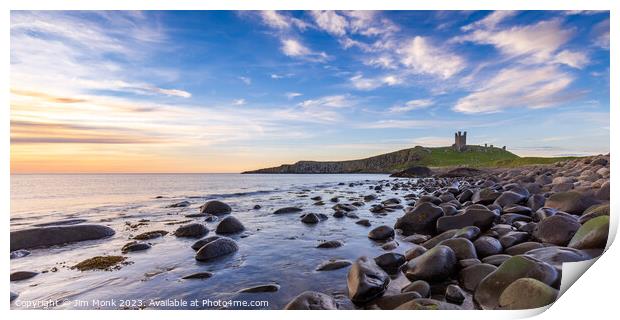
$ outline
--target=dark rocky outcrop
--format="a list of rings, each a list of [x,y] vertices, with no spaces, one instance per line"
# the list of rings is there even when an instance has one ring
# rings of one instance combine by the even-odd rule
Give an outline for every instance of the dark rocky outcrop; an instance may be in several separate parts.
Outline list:
[[[83,225],[55,226],[43,227],[13,231],[10,234],[10,250],[13,251],[21,249],[26,249],[40,247],[45,247],[83,241],[100,239],[110,237],[114,235],[115,231],[109,227],[101,225],[93,225],[85,224]]]

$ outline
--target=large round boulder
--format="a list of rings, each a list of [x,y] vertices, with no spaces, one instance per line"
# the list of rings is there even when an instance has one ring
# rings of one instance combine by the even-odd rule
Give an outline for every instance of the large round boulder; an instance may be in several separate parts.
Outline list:
[[[436,222],[444,213],[441,207],[439,207],[430,202],[422,202],[411,210],[406,212],[405,215],[397,219],[397,221],[393,228],[402,230],[403,235],[408,236],[416,233],[423,234],[434,234],[436,231]]]
[[[474,245],[470,240],[463,238],[454,238],[448,239],[443,241],[438,244],[443,245],[450,247],[454,252],[456,256],[457,260],[470,259],[477,258],[476,250]]]
[[[557,290],[542,282],[532,278],[521,278],[511,283],[501,294],[499,298],[499,308],[504,309],[517,310],[539,308],[553,303],[556,299],[558,294]]]
[[[239,247],[235,241],[229,238],[222,237],[208,243],[203,246],[198,250],[196,254],[195,259],[201,261],[207,261],[226,255],[231,254],[238,251]]]
[[[570,191],[566,192],[561,192],[553,194],[548,198],[545,203],[545,207],[553,208],[572,214],[576,214],[581,215],[589,207],[595,204],[598,204],[599,202],[596,198],[576,191]]]
[[[548,285],[553,284],[558,278],[558,273],[554,267],[546,263],[524,255],[519,255],[511,258],[502,263],[499,268],[490,274],[481,281],[476,288],[474,294],[474,298],[481,308],[490,310],[499,308],[499,297],[506,288],[515,281],[522,278],[532,278],[540,281]]]
[[[459,282],[465,289],[470,291],[474,291],[479,283],[488,275],[493,272],[498,268],[494,265],[483,263],[476,264],[471,265],[461,270],[459,274]]]
[[[109,227],[101,225],[82,224],[84,225],[51,226],[49,227],[42,227],[13,231],[10,234],[10,251],[40,247],[46,247],[63,244],[91,240],[95,240],[110,237],[115,234],[115,231]]]
[[[498,254],[502,252],[503,248],[499,240],[495,238],[488,236],[482,236],[474,241],[474,245],[476,249],[477,255],[481,258]]]
[[[581,225],[575,219],[559,215],[555,215],[545,219],[538,223],[533,232],[533,236],[541,242],[561,246],[566,246],[577,231]]]
[[[588,221],[579,228],[568,244],[569,247],[577,249],[601,249],[605,248],[607,242],[609,230],[609,216],[599,216]]]
[[[440,217],[437,221],[437,232],[441,233],[453,229],[458,229],[469,226],[475,226],[483,230],[490,228],[498,215],[493,211],[486,209],[468,209],[463,213],[452,216],[446,216]]]
[[[213,201],[209,201],[200,207],[200,212],[204,214],[216,215],[222,215],[231,213],[231,207],[227,204],[220,201],[214,200]]]
[[[368,233],[368,238],[372,239],[373,240],[385,240],[393,238],[395,234],[394,229],[388,226],[384,225],[375,228]]]
[[[418,299],[415,299],[401,305],[396,308],[396,310],[460,310],[461,308],[457,305],[437,300],[431,299],[422,298]]]
[[[375,263],[373,259],[369,259],[368,257],[363,256],[358,258],[349,270],[347,279],[348,295],[352,302],[356,304],[364,304],[383,295],[386,290],[390,280],[389,275]]]
[[[196,238],[200,238],[207,234],[209,231],[204,225],[197,223],[193,223],[185,225],[179,227],[174,233],[175,236],[179,237]]]
[[[562,264],[568,262],[576,262],[581,261],[588,260],[592,258],[589,254],[577,249],[565,247],[551,246],[547,247],[544,247],[531,250],[526,252],[525,255],[532,257],[549,264],[560,270],[562,269]]]
[[[219,223],[216,228],[216,233],[219,234],[232,234],[241,232],[245,230],[244,226],[238,219],[233,216],[228,216],[223,219]]]
[[[455,270],[457,259],[455,253],[450,247],[442,245],[438,245],[419,256],[409,261],[407,265],[406,277],[412,281],[419,280],[423,280],[431,282],[436,281],[443,280],[448,277],[450,277]]]

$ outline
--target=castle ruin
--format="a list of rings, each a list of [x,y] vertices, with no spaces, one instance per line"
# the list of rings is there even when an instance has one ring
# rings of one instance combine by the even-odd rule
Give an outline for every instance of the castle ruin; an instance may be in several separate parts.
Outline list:
[[[467,133],[466,131],[462,133],[460,132],[462,131],[459,131],[454,134],[455,140],[455,144],[454,142],[453,147],[456,151],[460,152],[465,151],[467,147],[466,140]]]

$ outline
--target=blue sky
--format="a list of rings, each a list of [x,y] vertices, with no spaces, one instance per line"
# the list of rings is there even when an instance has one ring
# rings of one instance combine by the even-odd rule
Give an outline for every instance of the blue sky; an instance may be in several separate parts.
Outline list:
[[[11,72],[12,168],[13,172],[54,171],[232,172],[303,160],[339,160],[363,157],[418,145],[441,146],[452,144],[454,130],[468,130],[468,143],[504,145],[516,154],[549,156],[609,153],[609,16],[607,12],[575,11],[355,11],[245,11],[47,12],[13,11],[11,15]]]

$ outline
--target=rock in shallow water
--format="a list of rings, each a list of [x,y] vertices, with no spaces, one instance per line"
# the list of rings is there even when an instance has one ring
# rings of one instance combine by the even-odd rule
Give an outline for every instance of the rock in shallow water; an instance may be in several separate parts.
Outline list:
[[[406,263],[405,256],[397,253],[386,253],[374,258],[376,264],[388,273],[390,274],[394,274],[398,272],[402,266]]]
[[[239,248],[236,242],[229,238],[225,238],[223,237],[208,243],[199,249],[196,254],[195,259],[201,261],[208,261],[219,257],[237,252]]]
[[[109,227],[101,225],[71,225],[69,226],[59,226],[43,227],[14,231],[10,233],[10,251],[40,247],[45,247],[83,241],[100,239],[110,237],[115,234],[115,231]]]
[[[454,251],[449,247],[442,245],[438,245],[408,262],[407,267],[406,276],[410,281],[423,280],[431,282],[442,280],[449,277],[455,270],[457,260]]]
[[[10,259],[15,259],[24,257],[30,255],[30,251],[21,249],[19,250],[11,251],[10,254]]]
[[[276,284],[266,284],[262,285],[259,285],[247,288],[242,289],[237,292],[241,293],[253,293],[272,292],[276,292],[279,290],[280,286]]]
[[[222,219],[216,228],[216,233],[219,234],[232,234],[241,232],[245,230],[244,226],[238,219],[233,216],[227,216],[226,218]]]
[[[385,240],[390,239],[394,237],[394,229],[388,226],[384,225],[375,228],[369,232],[368,237],[369,238],[373,240]]]
[[[167,232],[169,231],[160,230],[156,230],[154,231],[150,231],[142,233],[134,237],[133,238],[133,239],[140,240],[150,240],[156,238],[161,237],[169,233]]]
[[[207,234],[209,231],[204,225],[197,223],[193,223],[191,224],[185,225],[178,228],[174,233],[174,235],[178,237],[199,238]]]
[[[284,214],[301,212],[302,210],[302,209],[295,207],[287,207],[276,210],[272,213],[275,214]]]
[[[207,279],[213,276],[214,275],[210,272],[200,272],[192,274],[182,277],[182,279]]]
[[[20,281],[24,280],[29,279],[39,274],[37,272],[29,271],[17,271],[10,274],[10,281]]]
[[[208,243],[218,239],[222,237],[219,236],[212,236],[196,241],[191,247],[192,249],[197,251],[198,250]]]
[[[214,215],[222,215],[231,213],[231,207],[227,204],[220,201],[212,200],[214,201],[209,201],[200,207],[200,212],[205,214]]]
[[[325,241],[316,246],[318,247],[316,248],[337,248],[342,246],[343,244],[343,242],[338,240],[328,240],[330,241]]]
[[[316,271],[326,271],[335,270],[347,267],[351,265],[352,264],[350,261],[346,260],[331,260],[321,263],[316,269]]]
[[[141,251],[151,248],[151,245],[147,243],[139,243],[135,241],[126,244],[121,248],[122,253],[126,253],[130,252]]]
[[[426,234],[434,234],[436,231],[436,222],[443,214],[443,210],[439,207],[429,202],[422,202],[410,211],[406,212],[404,216],[399,217],[393,228],[402,230],[403,235],[407,236],[415,233]]]
[[[318,292],[310,291],[306,291],[297,296],[287,304],[284,308],[286,310],[337,310],[337,305],[335,301],[331,296]]]
[[[316,224],[322,220],[314,213],[306,213],[308,214],[304,214],[301,219],[301,222],[307,224]]]
[[[356,304],[364,304],[384,294],[390,281],[388,274],[381,269],[373,260],[364,256],[357,259],[350,269],[348,275],[347,279],[348,295],[352,302]]]

